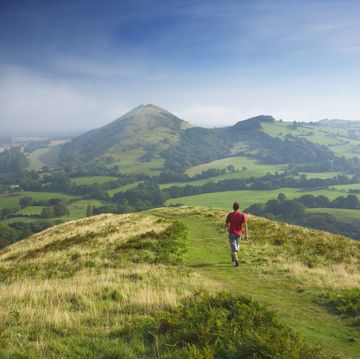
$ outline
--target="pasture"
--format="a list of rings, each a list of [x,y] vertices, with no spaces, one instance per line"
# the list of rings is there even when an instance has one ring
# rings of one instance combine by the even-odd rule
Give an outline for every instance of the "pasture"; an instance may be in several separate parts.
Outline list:
[[[240,209],[243,210],[251,205],[255,203],[264,203],[269,200],[277,197],[279,193],[284,193],[288,199],[294,199],[306,194],[311,194],[315,196],[320,195],[326,195],[330,200],[334,199],[340,195],[338,192],[324,189],[318,190],[305,190],[293,188],[279,188],[281,189],[269,190],[253,190],[231,191],[208,193],[197,195],[180,197],[178,198],[173,198],[166,201],[166,205],[173,205],[179,203],[190,206],[198,206],[227,209],[230,209],[234,201],[238,201],[240,205]]]

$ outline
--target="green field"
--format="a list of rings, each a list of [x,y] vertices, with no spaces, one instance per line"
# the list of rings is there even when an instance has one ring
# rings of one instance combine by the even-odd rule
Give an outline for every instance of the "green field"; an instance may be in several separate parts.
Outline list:
[[[110,190],[106,191],[109,195],[111,198],[115,193],[122,192],[123,192],[134,188],[138,186],[138,184],[142,183],[144,181],[136,181],[138,182],[131,183],[126,185],[120,186]]]
[[[338,192],[327,190],[321,190],[307,191],[299,189],[289,188],[281,188],[274,190],[253,190],[233,191],[229,191],[203,194],[169,199],[166,203],[166,205],[176,204],[179,203],[190,206],[203,206],[215,208],[231,208],[233,202],[238,201],[242,210],[255,203],[263,203],[271,199],[276,198],[279,193],[284,193],[288,199],[293,199],[305,194],[320,195],[325,195],[331,200],[336,198],[339,194]]]
[[[77,177],[71,178],[71,180],[74,184],[79,185],[84,185],[101,184],[109,182],[115,181],[119,178],[118,177],[112,176],[84,176],[82,177]]]
[[[51,146],[44,148],[40,148],[35,150],[27,156],[29,157],[30,163],[28,167],[29,170],[41,170],[43,166],[56,167],[57,167],[57,163],[59,152],[60,154],[61,146],[59,145],[57,146]]]
[[[266,175],[267,172],[261,173],[262,170],[260,168],[257,170],[248,170],[231,173],[226,174],[218,176],[211,177],[206,179],[192,181],[180,182],[175,182],[163,184],[160,185],[160,188],[168,188],[172,186],[176,186],[183,187],[187,185],[197,186],[201,186],[207,183],[212,182],[216,183],[217,182],[228,179],[237,179],[248,178],[254,176],[256,177]],[[323,179],[332,178],[341,174],[340,172],[323,172],[325,173],[317,172],[312,173],[308,172],[301,172],[300,175],[305,174],[307,178],[318,178]],[[275,171],[271,172],[274,173]]]
[[[338,172],[301,172],[300,175],[305,174],[307,178],[318,178],[323,179],[332,178],[340,175],[344,175],[344,173]]]
[[[0,198],[0,209],[5,208],[13,208],[18,207],[18,203],[20,198],[27,196],[31,197],[35,200],[48,200],[54,198],[61,198],[69,200],[72,199],[77,198],[77,197],[61,193],[53,192],[38,192],[24,191],[20,191],[22,192],[18,192],[6,195],[1,195]]]
[[[228,157],[192,167],[186,170],[186,175],[193,176],[199,174],[203,171],[210,169],[224,169],[230,165],[234,165],[235,169],[241,171],[239,174],[242,178],[254,176],[257,177],[265,175],[267,173],[273,173],[277,171],[280,172],[287,168],[287,165],[273,165],[263,164],[256,160],[247,157],[241,156],[235,157]],[[243,169],[245,166],[245,172]]]
[[[88,204],[98,207],[106,204],[107,203],[102,201],[96,200],[80,199],[72,202],[67,205],[69,211],[69,215],[57,218],[63,221],[69,221],[79,219],[86,217],[86,212]],[[29,217],[35,215],[40,215],[44,206],[29,206],[18,211],[14,214],[19,214],[19,217],[12,217],[8,219],[0,220],[0,223],[7,224],[15,222],[25,222],[27,223],[41,221],[44,219],[35,217]],[[53,198],[60,198],[59,196],[57,197],[50,197]],[[28,217],[22,217],[24,216],[30,216]]]
[[[341,192],[348,192],[352,189],[353,190],[360,190],[360,183],[355,183],[357,184],[338,185],[330,186],[330,188],[334,189]]]
[[[88,204],[98,207],[103,205],[107,203],[98,200],[90,199],[80,199],[78,200],[73,202],[68,205],[67,206],[67,207],[69,211],[69,215],[67,216],[61,217],[62,220],[67,221],[71,220],[80,219],[84,217],[86,217],[86,211]]]
[[[353,147],[360,144],[360,140],[353,140],[348,138],[347,130],[333,127],[323,126],[301,126],[294,130],[287,128],[292,123],[282,122],[276,122],[274,123],[263,123],[262,125],[263,131],[274,137],[279,137],[283,138],[289,134],[298,137],[304,138],[314,143],[327,146],[330,150],[339,155],[351,158],[355,155],[360,155],[355,153]],[[348,143],[344,143],[345,140]]]
[[[16,212],[16,214],[29,216],[34,215],[40,215],[42,211],[45,206],[29,206],[24,208],[23,208]]]
[[[107,156],[111,156],[115,161],[111,163],[111,166],[118,165],[120,173],[132,174],[130,173],[136,174],[157,175],[160,173],[165,161],[164,159],[156,158],[149,162],[141,162],[140,157],[144,154],[144,150],[138,149],[137,150],[121,151],[122,152],[110,151],[107,154]]]
[[[214,182],[215,183],[223,180],[230,179],[234,179],[247,178],[252,176],[251,174],[250,176],[251,171],[245,170],[247,171],[242,171],[224,174],[225,175],[215,176],[210,178],[192,181],[180,182],[175,182],[163,184],[160,185],[160,188],[168,188],[172,186],[176,186],[183,187],[187,185],[198,186],[200,186],[210,182]]]
[[[347,222],[352,223],[350,222],[358,221],[360,224],[360,210],[347,209],[329,208],[312,208],[305,211],[312,213],[330,214],[334,216],[343,222]]]

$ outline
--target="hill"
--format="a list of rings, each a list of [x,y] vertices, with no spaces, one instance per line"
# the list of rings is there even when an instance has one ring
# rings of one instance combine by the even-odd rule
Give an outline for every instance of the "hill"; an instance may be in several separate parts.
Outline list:
[[[109,124],[98,129],[94,129],[79,136],[74,139],[69,143],[65,144],[60,154],[60,162],[66,166],[74,166],[88,164],[98,164],[107,163],[113,165],[118,165],[123,172],[136,171],[136,164],[134,169],[128,168],[129,161],[138,162],[144,166],[144,162],[154,162],[154,166],[158,165],[159,152],[169,147],[169,145],[178,142],[182,130],[192,126],[169,112],[159,107],[152,105],[140,105]]]
[[[270,164],[295,163],[317,163],[333,159],[334,155],[329,149],[307,139],[294,136],[288,136],[284,138],[274,137],[263,131],[263,125],[275,124],[275,119],[270,116],[257,116],[237,123],[229,127],[209,129],[191,126],[165,110],[153,105],[140,105],[113,122],[103,127],[88,132],[75,138],[70,142],[64,145],[60,155],[60,163],[67,167],[79,166],[87,168],[106,167],[115,167],[122,173],[136,173],[155,174],[161,171],[171,171],[171,175],[166,172],[166,178],[182,173],[189,167],[229,156],[240,155],[250,156]]]
[[[249,221],[251,241],[242,243],[240,269],[231,268],[223,227],[224,211],[196,208],[166,208],[133,214],[96,216],[56,226],[6,248],[0,252],[0,357],[73,358],[119,358],[178,357],[191,358],[240,357],[330,358],[336,356],[348,358],[358,358],[360,334],[354,326],[359,303],[354,295],[358,289],[359,277],[360,244],[345,238],[253,217]],[[342,306],[337,302],[340,294],[344,301]],[[343,318],[335,312],[343,313]]]

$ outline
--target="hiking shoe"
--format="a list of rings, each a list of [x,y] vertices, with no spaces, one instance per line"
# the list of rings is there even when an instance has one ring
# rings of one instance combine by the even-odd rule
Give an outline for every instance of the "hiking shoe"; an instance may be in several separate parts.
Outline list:
[[[231,259],[233,263],[235,262],[235,258],[232,256],[231,255]]]
[[[239,261],[237,259],[235,262],[235,267],[238,267],[239,265]]]

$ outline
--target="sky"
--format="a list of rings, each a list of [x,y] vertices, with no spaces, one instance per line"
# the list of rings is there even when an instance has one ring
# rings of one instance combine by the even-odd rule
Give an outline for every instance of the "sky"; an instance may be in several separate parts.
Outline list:
[[[360,1],[356,0],[242,0],[130,0],[70,0],[0,0],[0,134],[21,133],[83,131],[107,124],[139,104],[155,104],[196,125],[208,127],[226,126],[258,114],[267,114],[286,121],[314,121],[326,118],[360,120]]]

